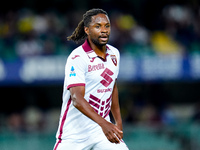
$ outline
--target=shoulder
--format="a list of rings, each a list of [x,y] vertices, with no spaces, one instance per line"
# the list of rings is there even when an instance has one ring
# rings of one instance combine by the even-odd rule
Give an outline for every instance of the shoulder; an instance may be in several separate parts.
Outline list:
[[[82,48],[82,46],[79,46],[73,50],[72,51],[69,56],[74,56],[72,55],[78,54],[82,55],[83,51],[84,52]]]
[[[119,50],[115,47],[109,44],[105,45],[107,46],[109,50],[110,50],[116,55],[117,55],[119,58],[120,54]]]
[[[72,66],[76,68],[76,70],[82,70],[82,71],[86,69],[87,67],[87,57],[86,57],[84,52],[82,48],[81,47],[80,45],[79,47],[78,47],[71,52],[67,59],[67,60],[66,64],[65,69],[70,69]]]
[[[78,47],[72,51],[68,57],[68,61],[73,61],[80,60],[78,61],[83,60],[84,60],[86,55],[82,47],[83,46],[80,46]]]
[[[106,44],[106,45],[110,50],[119,51],[117,48],[109,44]]]

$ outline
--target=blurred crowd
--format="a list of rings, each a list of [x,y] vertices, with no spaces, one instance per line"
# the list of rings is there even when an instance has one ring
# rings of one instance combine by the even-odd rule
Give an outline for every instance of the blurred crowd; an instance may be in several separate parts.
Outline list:
[[[112,29],[109,43],[116,47],[123,53],[129,53],[134,55],[157,54],[186,54],[196,52],[200,52],[200,6],[197,11],[186,5],[168,5],[163,8],[159,18],[160,26],[158,29],[150,29],[136,19],[133,14],[126,13],[114,10],[109,12],[109,16],[111,21]],[[62,55],[69,54],[70,51],[77,46],[72,42],[68,42],[66,39],[74,30],[81,19],[84,12],[75,10],[71,12],[62,13],[55,11],[49,11],[37,13],[30,9],[22,8],[17,11],[10,11],[5,14],[0,14],[0,59],[11,60],[33,56],[48,55]]]
[[[171,127],[179,125],[183,123],[192,124],[196,123],[200,126],[200,105],[199,98],[200,98],[198,90],[200,86],[196,84],[196,88],[190,88],[193,86],[188,84],[186,88],[181,88],[183,85],[172,84],[178,90],[172,90],[168,89],[167,85],[161,84],[157,84],[145,83],[141,84],[133,83],[125,83],[123,84],[118,84],[119,94],[119,99],[122,117],[124,124],[133,125],[146,125],[156,127],[163,127],[167,126]],[[60,116],[60,111],[62,100],[62,85],[58,86],[53,86],[52,88],[48,88],[48,86],[42,86],[33,88],[27,87],[15,89],[16,92],[11,92],[13,96],[12,98],[7,97],[8,101],[4,104],[0,110],[0,133],[8,130],[14,133],[17,132],[21,133],[34,132],[55,132],[57,129],[58,123]],[[187,92],[189,96],[183,95],[182,97],[178,96],[180,92],[183,93]],[[171,93],[173,95],[174,99],[170,98]],[[8,105],[12,102],[12,106]],[[188,97],[184,99],[183,96]],[[21,92],[22,95],[18,94]],[[6,91],[0,90],[4,92]],[[13,99],[14,101],[10,100]]]
[[[200,6],[193,8],[189,5],[165,5],[158,16],[156,22],[152,23],[157,26],[150,28],[133,14],[110,8],[108,13],[111,23],[111,33],[109,43],[119,49],[122,54],[126,54],[138,57],[146,55],[179,55],[186,56],[192,54],[200,53]],[[67,40],[67,36],[70,36],[77,26],[86,10],[77,10],[65,12],[65,13],[54,10],[39,12],[26,8],[21,9],[4,13],[0,13],[0,61],[12,61],[37,56],[67,55],[79,45]],[[140,125],[144,124],[148,126],[160,127],[181,125],[182,122],[193,123],[197,123],[200,127],[200,107],[199,96],[195,99],[197,103],[191,102],[192,97],[187,104],[183,102],[180,104],[170,103],[166,92],[162,91],[162,87],[149,86],[148,91],[139,86],[128,85],[128,83],[119,87],[119,95],[122,118],[125,125]],[[51,132],[56,133],[61,108],[54,105],[59,103],[63,100],[60,98],[55,98],[56,100],[50,108],[45,102],[45,108],[38,105],[36,101],[48,101],[50,104],[50,96],[46,97],[41,96],[41,93],[32,93],[39,96],[35,97],[29,93],[26,95],[23,89],[23,101],[18,95],[13,93],[21,103],[16,101],[12,107],[17,107],[25,102],[18,110],[4,108],[7,111],[1,110],[0,115],[0,133],[22,134],[20,133]],[[188,89],[187,93],[192,93]],[[7,98],[8,102],[13,102]],[[46,92],[50,95],[51,91]],[[198,92],[199,86],[196,87]]]
[[[200,125],[200,102],[195,105],[166,105],[165,107],[159,108],[152,103],[143,103],[144,101],[139,103],[135,100],[131,99],[122,99],[124,100],[121,105],[121,112],[124,124],[125,125],[147,125],[150,127],[164,127],[166,126],[171,127],[179,125],[182,123],[192,124],[196,123],[196,124]],[[20,112],[12,112],[8,114],[0,114],[0,133],[6,131],[6,132],[10,131],[12,133],[22,133],[45,132],[56,132],[58,125],[59,118],[60,114],[60,108],[55,108],[49,109],[45,111],[37,106],[28,106]]]
[[[60,112],[60,109],[50,109],[46,111],[43,111],[41,108],[33,106],[28,106],[28,107],[23,110],[24,111],[16,112],[12,112],[8,114],[5,115],[5,114],[0,115],[0,133],[4,133],[4,131],[8,132],[9,131],[14,134],[14,133],[18,134],[21,133],[25,133],[44,132],[56,132],[56,131],[58,124]]]
[[[178,90],[173,90],[173,94],[171,93],[172,91],[168,90],[166,84],[156,84],[146,83],[137,85],[136,83],[132,85],[125,84],[125,86],[119,86],[119,97],[121,109],[122,117],[124,122],[134,124],[145,124],[154,126],[175,126],[182,123],[196,123],[200,125],[200,105],[199,98],[198,94],[193,93],[194,97],[190,96],[186,99],[178,97],[179,90],[183,93],[187,91],[189,96],[192,90],[189,86],[185,89],[180,87],[184,85],[176,85]],[[169,95],[172,95],[176,98],[172,100]]]
[[[111,34],[109,43],[118,48],[122,54],[125,53],[136,56],[147,55],[177,54],[184,55],[195,53],[200,53],[200,6],[197,10],[193,10],[190,6],[180,5],[169,5],[164,7],[159,17],[160,27],[157,29],[150,29],[135,18],[134,15],[114,10],[115,11],[110,11],[109,15],[111,22]],[[84,12],[75,10],[67,13],[62,13],[55,11],[50,11],[37,13],[30,9],[23,8],[17,11],[10,11],[5,14],[0,14],[0,59],[8,61],[35,56],[62,55],[68,55],[72,49],[78,46],[75,43],[67,41],[66,37],[72,34],[81,19]],[[122,105],[122,116],[125,122],[130,123],[142,123],[171,124],[176,123],[178,113],[182,114],[182,109],[187,109],[168,105],[162,106],[151,103],[147,103],[147,99],[143,102],[139,96],[133,100],[132,95],[127,96],[127,101],[123,101]],[[6,116],[0,114],[0,132],[5,127],[17,132],[26,131],[39,131],[56,129],[58,124],[60,109],[49,110],[45,112],[37,107],[28,107],[20,113],[14,112]],[[200,120],[200,114],[199,110],[200,105],[188,107],[186,116],[191,120]],[[159,101],[164,104],[161,98],[157,101]],[[154,93],[156,96],[158,93]]]

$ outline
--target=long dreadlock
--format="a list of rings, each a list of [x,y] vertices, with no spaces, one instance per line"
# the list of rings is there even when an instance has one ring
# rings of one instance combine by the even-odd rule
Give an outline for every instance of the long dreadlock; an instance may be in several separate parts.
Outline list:
[[[84,27],[89,27],[89,25],[91,22],[91,17],[96,15],[99,14],[103,14],[107,15],[107,12],[101,9],[97,8],[89,10],[83,15],[83,18],[79,23],[75,30],[72,34],[71,36],[67,37],[67,40],[71,40],[77,43],[83,40],[87,37],[87,35],[84,30]]]

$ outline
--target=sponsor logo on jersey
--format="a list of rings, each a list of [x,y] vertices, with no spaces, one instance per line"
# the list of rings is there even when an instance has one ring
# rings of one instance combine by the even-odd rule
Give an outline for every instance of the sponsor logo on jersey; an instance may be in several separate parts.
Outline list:
[[[97,92],[98,93],[111,92],[112,92],[112,88],[108,88],[106,89],[98,89]]]
[[[111,59],[115,66],[117,66],[117,59],[115,55],[110,55]]]
[[[93,65],[88,65],[88,72],[96,71],[102,69],[104,69],[104,64],[102,62],[101,64]]]
[[[70,76],[69,74],[70,77],[75,76],[76,76],[75,70],[73,66],[71,67]]]
[[[94,57],[90,59],[90,62],[94,62],[94,59],[97,57]]]
[[[76,55],[73,57],[71,58],[74,59],[78,57],[80,57],[80,55]]]
[[[104,79],[99,82],[106,87],[107,87],[111,84],[113,80],[111,76],[114,74],[110,69],[106,68],[101,75]]]

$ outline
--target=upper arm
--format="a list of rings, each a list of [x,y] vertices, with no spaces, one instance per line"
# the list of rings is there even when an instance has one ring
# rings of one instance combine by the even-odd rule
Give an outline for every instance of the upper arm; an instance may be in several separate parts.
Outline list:
[[[69,90],[71,95],[71,99],[73,104],[76,108],[80,106],[81,105],[81,101],[86,100],[84,99],[85,91],[85,86],[73,86],[75,87],[71,87]]]
[[[72,87],[68,90],[70,90],[71,98],[74,99],[78,97],[76,96],[80,97],[84,97],[85,91],[85,87],[83,86],[75,86],[73,87]]]
[[[118,99],[118,90],[116,81],[115,81],[113,89],[112,97],[114,101],[117,97],[117,101]]]

